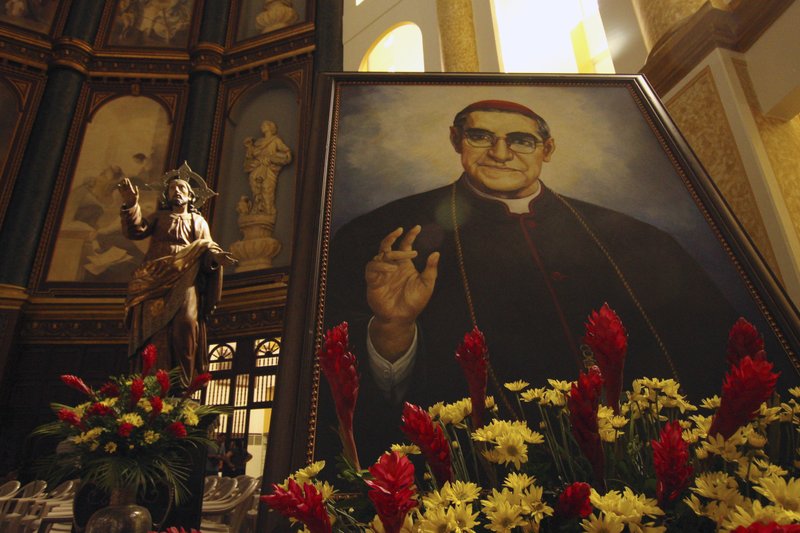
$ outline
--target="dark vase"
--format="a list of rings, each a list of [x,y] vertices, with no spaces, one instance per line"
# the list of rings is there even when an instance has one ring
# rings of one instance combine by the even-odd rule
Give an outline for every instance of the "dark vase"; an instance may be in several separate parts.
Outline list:
[[[147,508],[136,505],[136,490],[114,489],[111,494],[109,506],[101,509],[93,513],[86,526],[85,533],[149,533],[152,529],[152,517]]]

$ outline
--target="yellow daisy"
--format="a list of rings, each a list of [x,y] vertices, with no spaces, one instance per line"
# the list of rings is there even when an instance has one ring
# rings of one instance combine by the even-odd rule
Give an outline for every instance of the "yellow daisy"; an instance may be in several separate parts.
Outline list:
[[[584,532],[591,533],[620,533],[624,530],[624,525],[616,516],[608,516],[601,512],[600,516],[593,514],[581,522],[581,526]]]
[[[519,380],[503,384],[505,388],[513,392],[518,392],[524,389],[529,386],[528,382]]]

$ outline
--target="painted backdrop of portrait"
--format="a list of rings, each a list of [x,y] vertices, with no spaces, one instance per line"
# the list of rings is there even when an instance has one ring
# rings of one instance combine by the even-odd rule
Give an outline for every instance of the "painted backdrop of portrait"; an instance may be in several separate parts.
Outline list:
[[[280,168],[274,195],[276,215],[272,236],[280,243],[280,250],[271,260],[271,268],[287,267],[290,263],[294,223],[294,207],[296,182],[299,111],[296,95],[292,89],[280,84],[274,84],[253,89],[241,97],[227,119],[217,188],[220,194],[216,201],[212,233],[223,248],[228,249],[243,237],[238,221],[241,209],[240,203],[244,196],[253,200],[254,194],[249,183],[251,173],[246,165],[247,154],[246,139],[251,138],[257,143],[263,136],[262,128],[265,121],[271,121],[277,130],[277,135],[291,152],[291,161]],[[226,269],[226,275],[233,273],[235,269]]]
[[[260,35],[270,33],[296,24],[305,20],[305,0],[244,0],[239,4],[238,25],[236,40],[239,41]]]
[[[9,153],[18,121],[20,117],[19,100],[15,92],[11,89],[10,85],[0,81],[0,178],[2,176]]]
[[[163,174],[171,127],[167,111],[156,101],[146,97],[123,96],[106,103],[96,112],[87,126],[60,224],[48,274],[47,281],[93,282],[127,282],[134,268],[140,264],[150,240],[131,241],[124,237],[120,229],[119,206],[123,204],[116,186],[123,177],[128,177],[140,190],[140,204],[145,215],[155,211],[161,190],[159,178]]]
[[[58,0],[0,0],[0,20],[14,25],[41,33],[49,33],[51,27],[59,4]]]
[[[109,44],[117,46],[124,46],[170,48],[185,48],[188,43],[194,5],[194,0],[119,0],[114,13],[110,35],[108,39]]]
[[[335,132],[331,235],[325,299],[325,328],[347,319],[363,379],[356,416],[356,439],[368,462],[389,444],[384,424],[369,423],[381,417],[398,420],[403,399],[428,407],[436,401],[453,401],[466,396],[466,385],[452,355],[464,334],[476,323],[485,333],[498,383],[490,384],[490,393],[502,397],[502,383],[520,378],[540,387],[546,378],[574,380],[584,363],[583,326],[589,313],[606,302],[619,313],[630,334],[625,380],[641,376],[678,377],[693,400],[719,390],[725,368],[724,356],[728,330],[738,316],[745,316],[765,334],[767,350],[786,383],[797,384],[797,373],[739,275],[626,86],[594,84],[567,85],[345,84],[339,86],[338,128]],[[434,288],[417,316],[410,312],[415,327],[399,337],[381,338],[382,331],[409,320],[388,315],[410,309],[412,301],[386,303],[380,281],[412,261],[417,272],[434,272],[421,282]],[[493,158],[530,163],[538,157],[540,189],[532,190],[522,206],[498,201],[500,188],[492,190],[495,173],[470,165],[484,165],[490,150]],[[451,130],[455,115],[471,104],[491,100],[515,102],[465,114],[465,124]],[[321,387],[319,436],[335,437],[329,430],[327,387]],[[388,348],[400,366],[386,366],[378,341]],[[549,124],[549,135],[537,120],[536,113]],[[412,258],[400,258],[406,249],[419,253]],[[515,143],[522,137],[531,139],[526,147]],[[409,281],[396,294],[408,295]],[[317,442],[323,457],[329,444]]]

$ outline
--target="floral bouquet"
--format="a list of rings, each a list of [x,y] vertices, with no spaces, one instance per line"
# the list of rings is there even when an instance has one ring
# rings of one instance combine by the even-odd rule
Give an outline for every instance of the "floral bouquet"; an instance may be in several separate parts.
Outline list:
[[[85,395],[86,401],[73,407],[54,403],[52,407],[58,416],[58,420],[41,426],[34,431],[34,435],[58,436],[63,441],[52,461],[64,473],[79,470],[82,482],[94,484],[117,499],[122,495],[132,498],[140,491],[166,484],[179,505],[188,492],[185,483],[193,467],[191,450],[208,444],[206,431],[200,424],[201,418],[229,411],[226,407],[202,406],[190,398],[196,391],[206,386],[212,376],[207,373],[198,375],[187,389],[179,388],[179,369],[152,371],[157,354],[155,346],[147,345],[142,352],[142,373],[112,377],[98,390],[93,389],[75,375],[61,375],[61,381]]]
[[[470,397],[450,404],[438,403],[426,409],[406,403],[400,425],[409,442],[396,444],[365,471],[357,467],[351,420],[359,386],[355,360],[348,348],[346,323],[330,330],[317,357],[335,398],[345,461],[339,477],[358,487],[356,493],[340,494],[330,483],[316,479],[325,462],[316,462],[296,472],[261,499],[309,533],[370,531],[375,533],[585,531],[598,533],[683,531],[800,532],[800,387],[792,388],[784,401],[775,390],[777,376],[765,355],[763,340],[753,326],[741,318],[730,331],[727,353],[729,368],[719,395],[693,406],[680,392],[679,383],[669,379],[638,378],[628,391],[622,389],[628,336],[619,317],[606,305],[588,317],[584,343],[591,347],[593,357],[574,382],[548,380],[549,386],[536,388],[521,380],[505,384],[518,411],[511,421],[502,419],[492,397],[485,396],[489,353],[483,336],[476,327],[455,352],[469,385]]]

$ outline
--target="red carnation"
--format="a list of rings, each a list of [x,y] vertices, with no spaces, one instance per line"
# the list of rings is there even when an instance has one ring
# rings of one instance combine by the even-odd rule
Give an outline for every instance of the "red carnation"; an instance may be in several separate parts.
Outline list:
[[[475,326],[472,331],[466,334],[462,343],[457,349],[455,357],[462,369],[467,380],[472,407],[472,419],[473,427],[478,428],[482,426],[486,417],[485,397],[486,393],[488,372],[488,351],[483,333]]]
[[[689,462],[689,447],[682,437],[682,431],[678,420],[666,424],[661,430],[659,441],[651,440],[654,466],[657,478],[657,497],[661,505],[668,504],[675,501],[690,483],[693,469]]]
[[[420,448],[424,457],[430,466],[440,488],[445,482],[454,480],[452,469],[449,444],[440,426],[434,425],[430,416],[427,411],[418,406],[405,402],[401,420],[402,424],[401,429],[410,440]]]
[[[119,425],[117,432],[120,436],[125,438],[129,437],[132,431],[134,430],[135,426],[128,422],[124,422]]]
[[[591,489],[589,484],[584,482],[575,482],[565,488],[565,489],[559,496],[556,511],[559,516],[566,518],[587,518],[592,512],[592,506],[590,500]]]
[[[157,357],[157,347],[153,344],[149,344],[144,347],[142,354],[142,375],[144,376],[148,375],[155,364]]]
[[[765,359],[764,340],[757,330],[754,325],[750,323],[741,316],[730,330],[729,334],[726,359],[730,365],[738,364],[741,359],[745,356],[749,356],[753,359]]]
[[[627,349],[627,333],[619,317],[605,302],[600,310],[591,313],[585,326],[584,342],[591,347],[594,357],[603,377],[606,403],[615,413],[619,413],[619,400],[622,389],[624,365]]]
[[[100,388],[99,393],[104,396],[111,398],[112,397],[118,397],[120,394],[120,390],[117,384],[112,382],[107,382]]]
[[[170,388],[170,381],[169,374],[164,370],[158,370],[155,377],[158,382],[160,386],[161,392],[162,397],[166,396]]]
[[[90,406],[86,411],[88,415],[107,416],[113,412],[112,408],[104,404],[98,402]]]
[[[764,359],[753,359],[749,356],[744,356],[738,363],[731,366],[723,384],[721,401],[708,433],[712,436],[720,433],[726,440],[740,427],[753,418],[755,412],[761,404],[772,396],[779,373],[772,373],[773,364]]]
[[[161,412],[163,408],[163,403],[162,398],[157,396],[149,397],[149,401],[152,407],[151,416],[154,417],[158,416]]]
[[[399,533],[408,512],[418,505],[414,497],[416,490],[414,483],[414,466],[407,457],[396,452],[384,453],[373,466],[368,468],[374,479],[364,481],[370,488],[368,495],[374,506],[386,533]]]
[[[144,393],[144,381],[140,378],[136,378],[132,380],[130,388],[131,398],[131,405],[135,406],[142,397]]]
[[[294,519],[303,523],[311,533],[332,533],[330,519],[320,493],[312,483],[305,483],[302,488],[297,484],[295,480],[290,478],[287,483],[287,490],[276,484],[272,484],[273,494],[261,496],[259,499],[286,517]]]
[[[195,392],[203,388],[211,381],[212,377],[210,373],[203,373],[197,375],[193,380],[189,387],[184,394],[184,397],[189,397]]]
[[[74,426],[81,426],[81,420],[75,412],[66,408],[62,408],[58,411],[57,415],[60,420]]]
[[[740,526],[733,531],[733,533],[800,533],[800,525],[780,525],[775,522],[772,522],[768,524],[764,524],[760,522],[755,522],[748,527]]]
[[[340,437],[343,444],[345,456],[352,462],[356,469],[360,469],[356,446],[353,434],[353,417],[359,389],[359,380],[356,357],[349,349],[348,326],[347,322],[343,322],[327,331],[317,355],[321,369],[330,387],[339,424]]]
[[[567,401],[572,432],[582,452],[592,465],[595,481],[599,484],[604,477],[604,456],[599,433],[598,418],[599,402],[603,379],[601,375],[595,368],[588,373],[580,373],[577,382],[573,383],[571,391]]]
[[[177,438],[183,438],[187,436],[187,432],[185,427],[183,423],[179,421],[176,421],[167,426],[166,431],[172,435]]]
[[[72,375],[62,375],[60,378],[66,385],[88,396],[93,396],[93,392],[79,377]]]

